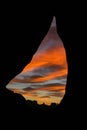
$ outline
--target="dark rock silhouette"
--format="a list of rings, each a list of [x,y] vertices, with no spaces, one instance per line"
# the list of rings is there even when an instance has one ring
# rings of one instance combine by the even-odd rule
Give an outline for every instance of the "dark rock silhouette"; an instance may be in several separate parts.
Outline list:
[[[1,121],[0,127],[6,127],[6,122],[8,127],[12,125],[18,126],[29,123],[30,127],[32,122],[39,122],[42,120],[43,127],[47,125],[56,127],[57,124],[65,123],[65,126],[71,125],[71,127],[80,127],[86,128],[85,121],[85,117],[87,117],[86,106],[86,94],[85,88],[87,85],[85,84],[86,80],[85,81],[84,71],[86,74],[86,63],[83,63],[86,61],[85,56],[86,49],[85,44],[85,36],[84,31],[85,25],[85,18],[81,12],[79,7],[75,4],[65,3],[63,4],[59,1],[59,7],[57,3],[47,5],[47,7],[39,3],[38,10],[34,6],[34,11],[22,3],[19,7],[19,4],[10,6],[4,5],[3,7],[1,19],[1,27],[0,32],[1,30],[0,49],[0,104],[0,115]],[[64,47],[66,51],[67,60],[68,64],[68,75],[67,79],[66,92],[63,99],[59,105],[55,107],[51,106],[49,110],[43,105],[39,108],[35,103],[33,108],[29,104],[30,102],[25,100],[21,95],[12,92],[6,89],[6,85],[18,74],[22,71],[25,66],[31,61],[33,55],[38,48],[41,42],[47,33],[54,15],[56,17],[57,29],[58,33],[64,44]],[[29,120],[26,119],[29,118]],[[81,6],[82,8],[82,3]]]

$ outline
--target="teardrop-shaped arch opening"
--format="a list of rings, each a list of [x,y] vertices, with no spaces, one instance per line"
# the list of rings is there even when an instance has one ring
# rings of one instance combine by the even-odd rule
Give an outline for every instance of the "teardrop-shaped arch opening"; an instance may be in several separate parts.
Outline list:
[[[46,103],[44,104],[50,105],[51,103],[55,103],[59,104],[61,101],[65,93],[65,89],[67,77],[67,65],[65,49],[64,49],[62,41],[57,33],[55,17],[54,18],[50,28],[46,36],[41,43],[37,51],[33,56],[31,62],[26,66],[22,72],[13,79],[11,81],[7,86],[7,88],[11,89],[16,92],[21,93],[26,99],[31,100],[35,100],[39,103],[38,104]]]

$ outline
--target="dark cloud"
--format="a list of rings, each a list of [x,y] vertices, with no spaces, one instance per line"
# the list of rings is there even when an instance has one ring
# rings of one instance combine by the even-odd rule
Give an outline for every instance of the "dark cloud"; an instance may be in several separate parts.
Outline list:
[[[32,72],[34,72],[34,74],[40,73],[41,74],[44,76],[45,75],[47,75],[52,72],[59,71],[64,68],[62,65],[55,64],[49,63],[51,64],[48,63],[46,64],[34,69]]]
[[[28,88],[24,88],[23,90],[28,91],[33,91],[34,89],[30,87],[26,87]]]
[[[50,98],[50,96],[41,96],[41,98]]]
[[[31,71],[28,71],[17,76],[13,79],[13,82],[26,83],[34,83],[34,81],[36,79],[43,78],[49,75],[51,75],[56,72],[58,72],[64,69],[64,66],[56,64],[51,64],[53,63],[49,64],[46,64],[39,67],[35,68],[30,72]],[[59,81],[60,80],[64,82],[65,82],[66,76],[67,75],[57,76],[54,74],[55,77],[51,78],[52,81],[57,80]],[[45,81],[42,81],[38,80],[40,81],[35,81],[37,83],[38,82],[39,83],[43,82],[43,85]],[[56,81],[55,84],[54,82],[52,82],[56,85]],[[51,81],[51,83],[50,86],[52,83]]]
[[[42,90],[41,91],[45,90],[46,91],[50,91],[55,92],[56,91],[60,92],[64,90],[65,88],[65,86],[61,84],[62,85],[58,84],[54,85],[55,84],[51,85],[53,84],[48,84],[46,85],[38,85],[32,86],[31,84],[31,87],[27,87],[22,89],[25,91],[36,91],[40,90],[38,91]]]
[[[62,92],[53,92],[49,94],[49,96],[62,97],[64,96],[64,93]]]

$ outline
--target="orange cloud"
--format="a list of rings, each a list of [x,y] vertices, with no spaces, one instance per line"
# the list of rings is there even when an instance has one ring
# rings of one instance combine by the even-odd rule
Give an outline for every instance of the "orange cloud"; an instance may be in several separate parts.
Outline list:
[[[28,71],[28,70],[32,71],[36,68],[44,67],[43,68],[46,66],[50,66],[52,64],[57,65],[62,67],[63,68],[59,70],[55,72],[56,71],[52,72],[49,73],[43,77],[33,78],[32,77],[31,82],[41,82],[52,79],[56,77],[60,77],[66,75],[67,75],[67,65],[65,51],[63,47],[61,46],[62,47],[52,48],[47,52],[43,53],[39,53],[34,56],[31,62],[31,63],[28,64],[24,69],[22,73],[24,73]]]
[[[47,52],[43,53],[39,53],[33,56],[31,63],[30,63],[24,68],[23,72],[25,72],[29,70],[31,70],[36,67],[39,67],[48,63],[51,64],[53,63],[54,64],[62,65],[66,68],[67,67],[66,58],[65,52],[63,47],[62,46],[59,48],[60,47],[51,49]]]

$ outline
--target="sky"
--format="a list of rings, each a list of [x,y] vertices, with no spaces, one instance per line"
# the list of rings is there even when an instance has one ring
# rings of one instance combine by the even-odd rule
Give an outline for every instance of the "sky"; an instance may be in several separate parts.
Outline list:
[[[60,38],[56,30],[56,21],[54,16],[54,18],[47,34],[43,40],[42,41],[37,51],[33,56],[31,62],[26,66],[22,72],[13,79],[10,82],[7,86],[7,87],[15,92],[22,94],[27,100],[36,100],[38,104],[40,104],[44,103],[48,105],[52,104],[50,103],[55,103],[59,104],[61,101],[65,93],[65,87],[67,79],[67,66],[66,55],[62,40]]]

